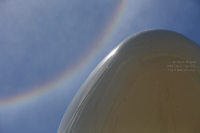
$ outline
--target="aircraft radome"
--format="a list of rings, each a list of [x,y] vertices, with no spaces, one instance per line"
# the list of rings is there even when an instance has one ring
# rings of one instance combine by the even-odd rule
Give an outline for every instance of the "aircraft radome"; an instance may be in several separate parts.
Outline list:
[[[143,31],[131,36],[118,45],[115,49],[108,54],[93,71],[77,93],[69,106],[61,122],[58,133],[200,133],[200,45],[199,45],[188,38],[180,34],[173,31],[159,29]]]

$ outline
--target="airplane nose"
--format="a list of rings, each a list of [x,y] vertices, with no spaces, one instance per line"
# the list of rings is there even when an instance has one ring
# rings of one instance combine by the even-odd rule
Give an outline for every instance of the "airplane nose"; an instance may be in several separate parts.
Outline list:
[[[131,36],[118,45],[93,71],[77,93],[69,106],[61,122],[58,133],[190,133],[200,133],[200,45],[199,45],[188,38],[176,32],[162,29],[155,29],[143,31]]]

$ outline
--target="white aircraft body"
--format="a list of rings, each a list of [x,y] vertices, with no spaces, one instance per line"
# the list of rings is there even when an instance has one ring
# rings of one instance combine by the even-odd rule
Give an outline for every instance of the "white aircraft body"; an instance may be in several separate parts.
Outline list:
[[[95,68],[75,96],[64,115],[57,133],[200,133],[200,45],[199,45],[188,38],[178,33],[167,30],[157,29],[155,30],[147,30],[131,36],[118,45],[110,54],[106,56],[100,64]]]

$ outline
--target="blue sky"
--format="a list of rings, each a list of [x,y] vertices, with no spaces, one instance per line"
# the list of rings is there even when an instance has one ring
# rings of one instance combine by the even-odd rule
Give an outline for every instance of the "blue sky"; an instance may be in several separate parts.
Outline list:
[[[97,65],[112,49],[129,36],[142,30],[158,28],[173,30],[178,32],[188,37],[200,45],[199,28],[200,30],[200,2],[196,0],[143,0],[104,0],[98,1],[90,0],[86,1],[76,0],[5,0],[0,0],[0,133],[11,133],[15,132],[24,133],[53,133],[57,132],[58,127],[66,109],[77,91],[88,76]]]

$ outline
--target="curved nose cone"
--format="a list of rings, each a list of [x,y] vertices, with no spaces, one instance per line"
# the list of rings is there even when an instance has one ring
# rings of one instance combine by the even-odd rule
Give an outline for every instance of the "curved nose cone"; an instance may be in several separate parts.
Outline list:
[[[184,36],[176,32],[165,30],[147,30],[134,35],[128,38],[116,47],[94,70],[77,93],[67,110],[59,127],[58,133],[199,133],[200,131],[200,46]]]

